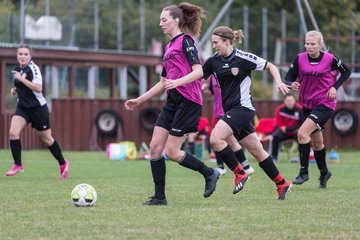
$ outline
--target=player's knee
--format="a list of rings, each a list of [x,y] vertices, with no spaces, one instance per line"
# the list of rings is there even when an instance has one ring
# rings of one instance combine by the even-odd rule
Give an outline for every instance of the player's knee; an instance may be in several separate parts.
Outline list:
[[[323,149],[324,148],[324,144],[321,142],[317,141],[313,141],[313,147],[315,151],[318,151]]]
[[[307,134],[301,131],[299,131],[297,135],[298,139],[298,142],[302,144],[302,143],[306,143],[310,140],[310,136]]]
[[[150,144],[150,153],[152,158],[157,158],[161,157],[163,150],[160,145],[153,141],[151,141]]]
[[[182,151],[180,149],[176,149],[171,147],[169,148],[165,148],[164,152],[167,158],[174,161],[178,162],[182,160],[183,155]]]
[[[221,139],[217,136],[215,135],[211,135],[210,138],[210,144],[215,148],[221,143]]]
[[[9,138],[13,140],[15,139],[19,139],[20,137],[20,132],[16,129],[11,128],[9,131]]]
[[[50,136],[41,136],[41,139],[44,144],[48,147],[49,147],[54,143],[54,139]]]

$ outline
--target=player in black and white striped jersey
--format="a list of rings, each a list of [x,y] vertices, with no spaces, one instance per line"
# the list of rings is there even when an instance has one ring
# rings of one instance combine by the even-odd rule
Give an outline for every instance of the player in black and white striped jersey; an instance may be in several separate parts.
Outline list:
[[[250,91],[251,83],[251,71],[256,70],[260,71],[267,70],[271,73],[275,81],[277,89],[284,93],[289,91],[288,87],[282,82],[279,72],[273,64],[264,59],[252,54],[237,49],[232,46],[235,39],[241,39],[241,31],[234,31],[228,27],[222,26],[215,29],[212,36],[212,44],[216,52],[213,56],[208,59],[203,65],[204,79],[208,79],[209,75],[214,75],[221,89],[223,106],[225,114],[217,123],[211,134],[210,141],[214,149],[227,165],[235,173],[235,186],[233,192],[234,194],[242,190],[249,177],[247,173],[242,169],[229,145],[227,144],[226,139],[233,135],[240,143],[244,147],[258,160],[260,166],[268,176],[277,185],[278,197],[279,200],[284,200],[287,192],[292,184],[284,178],[275,165],[271,157],[264,149],[256,134],[252,122],[255,115],[255,109],[252,103],[252,99]]]
[[[51,134],[49,112],[46,101],[42,93],[42,76],[39,68],[32,60],[32,51],[29,45],[23,44],[17,48],[17,58],[19,65],[12,71],[14,78],[14,83],[15,87],[11,88],[11,94],[13,95],[17,94],[17,104],[15,113],[12,118],[9,132],[10,138],[10,144],[12,155],[13,155],[14,165],[6,174],[6,176],[13,176],[20,172],[24,171],[21,159],[21,145],[20,134],[27,124],[31,123],[32,127],[37,130],[41,139],[48,148],[59,163],[60,167],[60,179],[67,179],[68,175],[68,168],[69,162],[63,157],[61,149],[58,143],[53,138]]]

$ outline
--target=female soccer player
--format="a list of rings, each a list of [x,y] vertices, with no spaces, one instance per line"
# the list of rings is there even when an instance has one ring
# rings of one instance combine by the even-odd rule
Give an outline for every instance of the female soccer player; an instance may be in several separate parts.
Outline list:
[[[27,124],[31,123],[32,127],[37,130],[41,139],[57,160],[60,166],[60,179],[68,179],[68,170],[69,162],[63,156],[59,145],[53,138],[51,134],[49,115],[49,113],[46,101],[42,93],[42,76],[39,68],[32,60],[32,51],[29,45],[23,44],[17,48],[17,58],[19,65],[12,71],[14,78],[14,85],[16,86],[11,89],[11,94],[13,95],[17,94],[18,99],[15,113],[12,118],[9,132],[10,138],[10,145],[13,158],[15,165],[6,174],[6,176],[13,176],[20,172],[24,171],[21,158],[21,147],[20,134]]]
[[[292,183],[297,184],[302,184],[309,179],[308,173],[310,146],[310,142],[314,150],[314,156],[320,171],[319,184],[319,188],[326,188],[327,182],[332,174],[328,169],[326,163],[326,150],[323,141],[322,131],[326,122],[332,115],[336,106],[336,93],[338,88],[350,77],[351,73],[348,67],[332,54],[328,53],[325,49],[322,33],[318,31],[310,31],[306,34],[305,41],[305,45],[306,51],[298,54],[291,65],[289,70],[285,78],[287,83],[295,90],[299,90],[299,99],[300,103],[303,107],[304,121],[298,131],[298,137],[300,157],[300,164],[301,166],[299,174]],[[342,75],[337,79],[338,72]],[[298,78],[299,82],[294,82]]]
[[[165,50],[163,61],[164,68],[160,82],[159,82],[144,94],[135,99],[131,99],[125,102],[126,109],[132,110],[145,101],[160,93],[165,89],[167,92],[167,100],[157,120],[150,145],[151,159],[151,167],[153,179],[155,186],[155,195],[143,204],[146,205],[167,205],[165,193],[165,176],[166,172],[165,159],[162,152],[170,159],[177,162],[184,167],[197,171],[203,175],[205,179],[205,186],[204,197],[208,197],[214,192],[219,175],[218,171],[208,167],[202,162],[190,154],[186,154],[181,148],[189,133],[196,132],[202,109],[202,96],[200,84],[201,80],[203,74],[196,47],[192,36],[197,37],[200,33],[202,21],[201,19],[204,15],[202,7],[187,3],[181,3],[179,6],[171,5],[164,8],[160,16],[160,26],[165,34],[171,39]]]
[[[253,54],[241,51],[233,47],[233,41],[240,38],[241,32],[233,30],[226,26],[222,26],[215,29],[212,36],[212,44],[216,52],[213,56],[208,59],[203,66],[205,80],[212,74],[215,76],[221,89],[222,98],[225,115],[218,122],[212,132],[210,139],[211,144],[226,164],[235,173],[235,186],[233,192],[235,194],[242,190],[249,177],[240,165],[226,140],[229,136],[234,135],[241,145],[247,149],[259,162],[260,166],[272,181],[274,181],[277,187],[278,195],[278,200],[284,200],[287,192],[291,186],[290,182],[284,179],[282,175],[278,170],[269,154],[264,149],[255,132],[252,122],[255,115],[255,109],[252,103],[250,91],[251,79],[251,70],[269,70],[274,79],[277,89],[286,94],[290,90],[281,80],[278,69],[271,63]]]
[[[209,85],[204,82],[201,88],[207,93],[211,93],[214,97],[214,117],[212,123],[213,128],[219,120],[224,116],[224,112],[222,104],[221,92],[216,79],[212,74]],[[252,167],[247,159],[241,146],[234,136],[230,136],[226,140],[229,145],[234,153],[238,161],[243,168],[245,172],[250,175],[255,172],[254,168]],[[226,170],[224,166],[224,162],[216,151],[215,153],[216,159],[218,167],[217,169],[221,175],[226,174]]]

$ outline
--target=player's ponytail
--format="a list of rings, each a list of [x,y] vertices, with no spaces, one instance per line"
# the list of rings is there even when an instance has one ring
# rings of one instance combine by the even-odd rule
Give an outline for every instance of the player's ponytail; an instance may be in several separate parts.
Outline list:
[[[212,34],[220,37],[225,41],[226,39],[230,41],[231,44],[233,44],[234,40],[239,40],[237,41],[241,44],[244,37],[243,32],[241,29],[236,30],[232,30],[232,29],[226,26],[220,26],[216,28],[215,29]]]
[[[205,14],[203,9],[199,6],[185,2],[182,3],[181,3],[177,6],[175,5],[171,5],[164,8],[163,11],[169,11],[169,13],[173,18],[177,20],[179,24],[179,28],[183,31],[192,35],[196,37],[200,36],[202,24],[202,18],[205,18]]]
[[[234,39],[238,41],[239,44],[242,44],[242,40],[244,37],[243,30],[241,29],[237,29],[239,30],[233,30],[234,35]]]

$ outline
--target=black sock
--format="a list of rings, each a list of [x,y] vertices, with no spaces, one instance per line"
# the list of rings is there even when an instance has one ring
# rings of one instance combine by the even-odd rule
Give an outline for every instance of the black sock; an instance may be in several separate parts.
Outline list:
[[[21,156],[21,140],[19,139],[15,139],[17,140],[10,140],[10,145],[13,158],[16,165],[22,165]]]
[[[298,145],[300,157],[300,173],[307,174],[308,174],[309,161],[310,149],[310,143],[302,144],[299,143]]]
[[[215,151],[215,154],[218,168],[224,169],[224,163],[223,159],[219,156],[218,152]]]
[[[243,168],[244,169],[249,169],[250,165],[248,161],[245,156],[243,149],[239,149],[241,150],[234,152],[235,155],[238,161],[241,165]]]
[[[65,164],[65,160],[62,154],[61,148],[60,147],[58,143],[56,142],[58,141],[54,141],[54,143],[50,146],[48,148],[54,157],[56,158],[59,163],[59,165],[61,165]]]
[[[181,162],[179,162],[179,164],[185,167],[201,173],[204,177],[211,176],[214,172],[212,168],[210,168],[207,166],[201,161],[192,155],[190,154],[185,153],[185,154]]]
[[[153,181],[155,185],[155,193],[154,197],[157,199],[161,199],[159,200],[165,199],[165,184],[166,168],[165,159],[166,158],[162,157],[158,159],[151,159],[150,164],[151,164],[151,168],[153,179]]]
[[[321,175],[324,175],[328,173],[328,170],[326,162],[326,151],[325,146],[322,150],[316,151],[314,149],[314,155],[318,168],[320,171]]]
[[[189,142],[188,144],[189,148],[189,152],[193,155],[195,154],[195,143],[193,142]]]
[[[259,165],[271,180],[275,182],[277,184],[281,184],[285,183],[285,180],[279,172],[273,161],[272,157],[270,156],[260,163],[259,161]]]
[[[238,172],[241,174],[245,174],[245,173],[241,167],[234,153],[228,144],[224,149],[216,153],[222,158],[225,163],[230,169],[232,171],[234,171],[239,165],[241,170]]]

